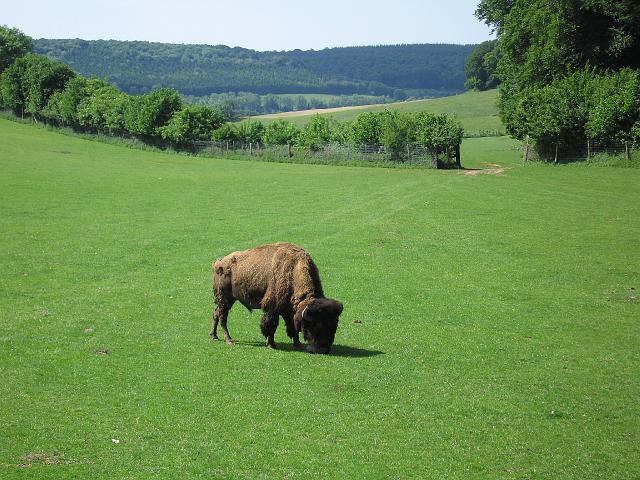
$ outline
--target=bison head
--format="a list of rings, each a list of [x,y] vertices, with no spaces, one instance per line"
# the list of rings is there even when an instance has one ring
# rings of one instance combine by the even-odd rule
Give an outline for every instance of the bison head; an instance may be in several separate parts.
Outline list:
[[[325,354],[329,353],[335,337],[335,333],[338,325],[338,319],[343,309],[343,305],[338,301],[325,298],[318,298],[312,300],[303,310],[300,321],[300,327],[303,334],[304,338],[308,343],[307,351],[311,353],[320,353]]]

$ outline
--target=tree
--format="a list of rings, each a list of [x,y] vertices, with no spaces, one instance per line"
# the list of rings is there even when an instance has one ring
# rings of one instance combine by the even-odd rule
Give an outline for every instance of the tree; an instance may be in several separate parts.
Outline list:
[[[262,139],[265,128],[263,124],[259,121],[252,120],[240,123],[237,127],[238,135],[239,140],[247,144],[252,143],[257,143],[262,142]]]
[[[311,118],[311,120],[304,125],[297,138],[297,144],[312,151],[317,151],[321,149],[332,140],[332,125],[331,121],[328,117],[317,114]]]
[[[356,119],[352,122],[350,134],[351,140],[355,145],[372,145],[381,143],[381,140],[383,128],[383,118],[380,112],[364,112],[356,117]]]
[[[8,69],[3,72],[1,82],[2,96],[4,105],[16,111],[31,113],[34,117],[42,113],[50,98],[55,92],[64,90],[66,83],[76,75],[69,67],[60,62],[50,60],[44,56],[33,54],[28,54],[17,59]]]
[[[209,107],[196,105],[192,106],[187,106],[174,113],[169,122],[163,127],[159,129],[161,137],[166,140],[169,140],[179,146],[187,146],[195,141],[202,141],[210,139],[214,131],[222,126],[224,122],[223,114]]]
[[[238,140],[239,136],[238,131],[234,124],[229,123],[225,123],[214,131],[211,138],[215,141],[222,142],[234,142]]]
[[[457,151],[462,141],[464,131],[462,125],[453,118],[445,114],[435,114],[427,112],[417,112],[414,117],[415,132],[414,135],[416,141],[424,145],[430,149],[434,157],[434,166],[437,166],[439,154],[448,152],[450,155]]]
[[[159,129],[165,125],[169,121],[173,114],[182,108],[182,102],[179,95],[175,90],[167,88],[163,88],[133,99],[129,101],[125,111],[125,127],[130,133],[145,136],[153,136],[160,133]]]
[[[586,130],[590,138],[597,139],[602,141],[611,140],[622,142],[630,142],[639,136],[637,130],[640,125],[640,72],[636,70],[624,69],[616,73],[602,76],[595,98],[595,105],[586,124]]]
[[[86,80],[84,87],[83,97],[77,106],[77,113],[78,123],[83,126],[94,128],[98,130],[105,130],[112,134],[116,132],[124,130],[125,126],[124,118],[124,114],[127,104],[127,95],[121,92],[115,87],[102,80],[94,79]]]
[[[33,51],[33,42],[31,38],[15,28],[11,28],[5,25],[0,25],[0,73],[7,69],[16,59]]]
[[[300,132],[300,129],[292,123],[285,120],[277,120],[266,125],[263,137],[264,143],[268,145],[290,145],[295,143],[296,139]]]
[[[467,79],[464,86],[469,89],[482,91],[495,88],[499,85],[500,81],[497,74],[497,67],[499,56],[496,48],[497,40],[481,42],[471,53],[467,59],[465,65],[465,72]]]
[[[382,121],[380,141],[385,147],[386,151],[390,153],[392,160],[400,160],[405,153],[407,145],[415,140],[415,125],[414,118],[409,114],[397,111],[385,110],[381,114]]]
[[[477,15],[495,28],[498,35],[498,71],[502,82],[499,100],[499,110],[508,132],[519,139],[531,134],[539,147],[547,151],[550,144],[568,146],[572,143],[581,143],[586,137],[585,130],[590,110],[593,106],[593,86],[598,84],[597,76],[608,70],[616,71],[624,67],[640,68],[640,4],[635,0],[558,0],[551,2],[544,0],[483,0],[478,7]]]
[[[79,125],[78,114],[78,107],[81,102],[87,95],[86,89],[87,79],[81,76],[76,76],[68,81],[66,86],[63,90],[55,92],[50,98],[44,113],[46,117],[56,120],[65,125]]]
[[[479,5],[475,13],[477,17],[485,21],[486,24],[493,27],[499,36],[502,32],[506,18],[513,7],[517,0],[482,0]]]
[[[0,75],[0,98],[4,107],[11,109],[17,114],[24,115],[25,103],[25,92],[23,86],[24,77],[27,66],[27,62],[23,58],[19,58],[8,68]]]
[[[33,54],[27,54],[24,58],[27,64],[23,79],[23,89],[25,93],[25,110],[35,116],[41,113],[47,104],[49,99],[56,91],[60,91],[64,89],[68,81],[76,75],[67,65],[60,62],[50,60],[44,56]]]

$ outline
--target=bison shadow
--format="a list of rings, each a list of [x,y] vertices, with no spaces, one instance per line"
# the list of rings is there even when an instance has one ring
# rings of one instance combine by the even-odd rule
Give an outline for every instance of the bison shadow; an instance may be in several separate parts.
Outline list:
[[[377,350],[370,350],[354,347],[344,345],[334,344],[331,349],[329,356],[331,356],[358,358],[371,357],[384,354],[384,352]],[[276,350],[292,352],[298,352],[308,354],[305,350],[296,350],[291,343],[279,343]],[[236,344],[254,347],[266,348],[264,342],[245,342],[236,340]]]

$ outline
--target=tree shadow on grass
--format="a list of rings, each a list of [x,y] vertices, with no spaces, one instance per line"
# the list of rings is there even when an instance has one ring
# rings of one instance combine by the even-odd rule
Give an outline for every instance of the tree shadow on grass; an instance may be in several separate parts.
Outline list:
[[[353,347],[343,345],[334,344],[329,355],[332,356],[358,358],[371,357],[384,354],[384,352],[376,350],[370,350]],[[307,353],[305,349],[300,350],[296,350],[291,343],[277,343],[277,350],[281,351]],[[267,348],[264,342],[238,341],[236,339],[235,343],[240,346],[249,346],[254,347]]]

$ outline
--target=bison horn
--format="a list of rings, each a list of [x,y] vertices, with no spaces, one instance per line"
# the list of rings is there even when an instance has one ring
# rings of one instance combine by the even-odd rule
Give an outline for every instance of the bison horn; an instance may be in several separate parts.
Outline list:
[[[300,318],[303,319],[305,314],[308,307],[308,306],[309,305],[305,306],[304,310],[303,310]]]

